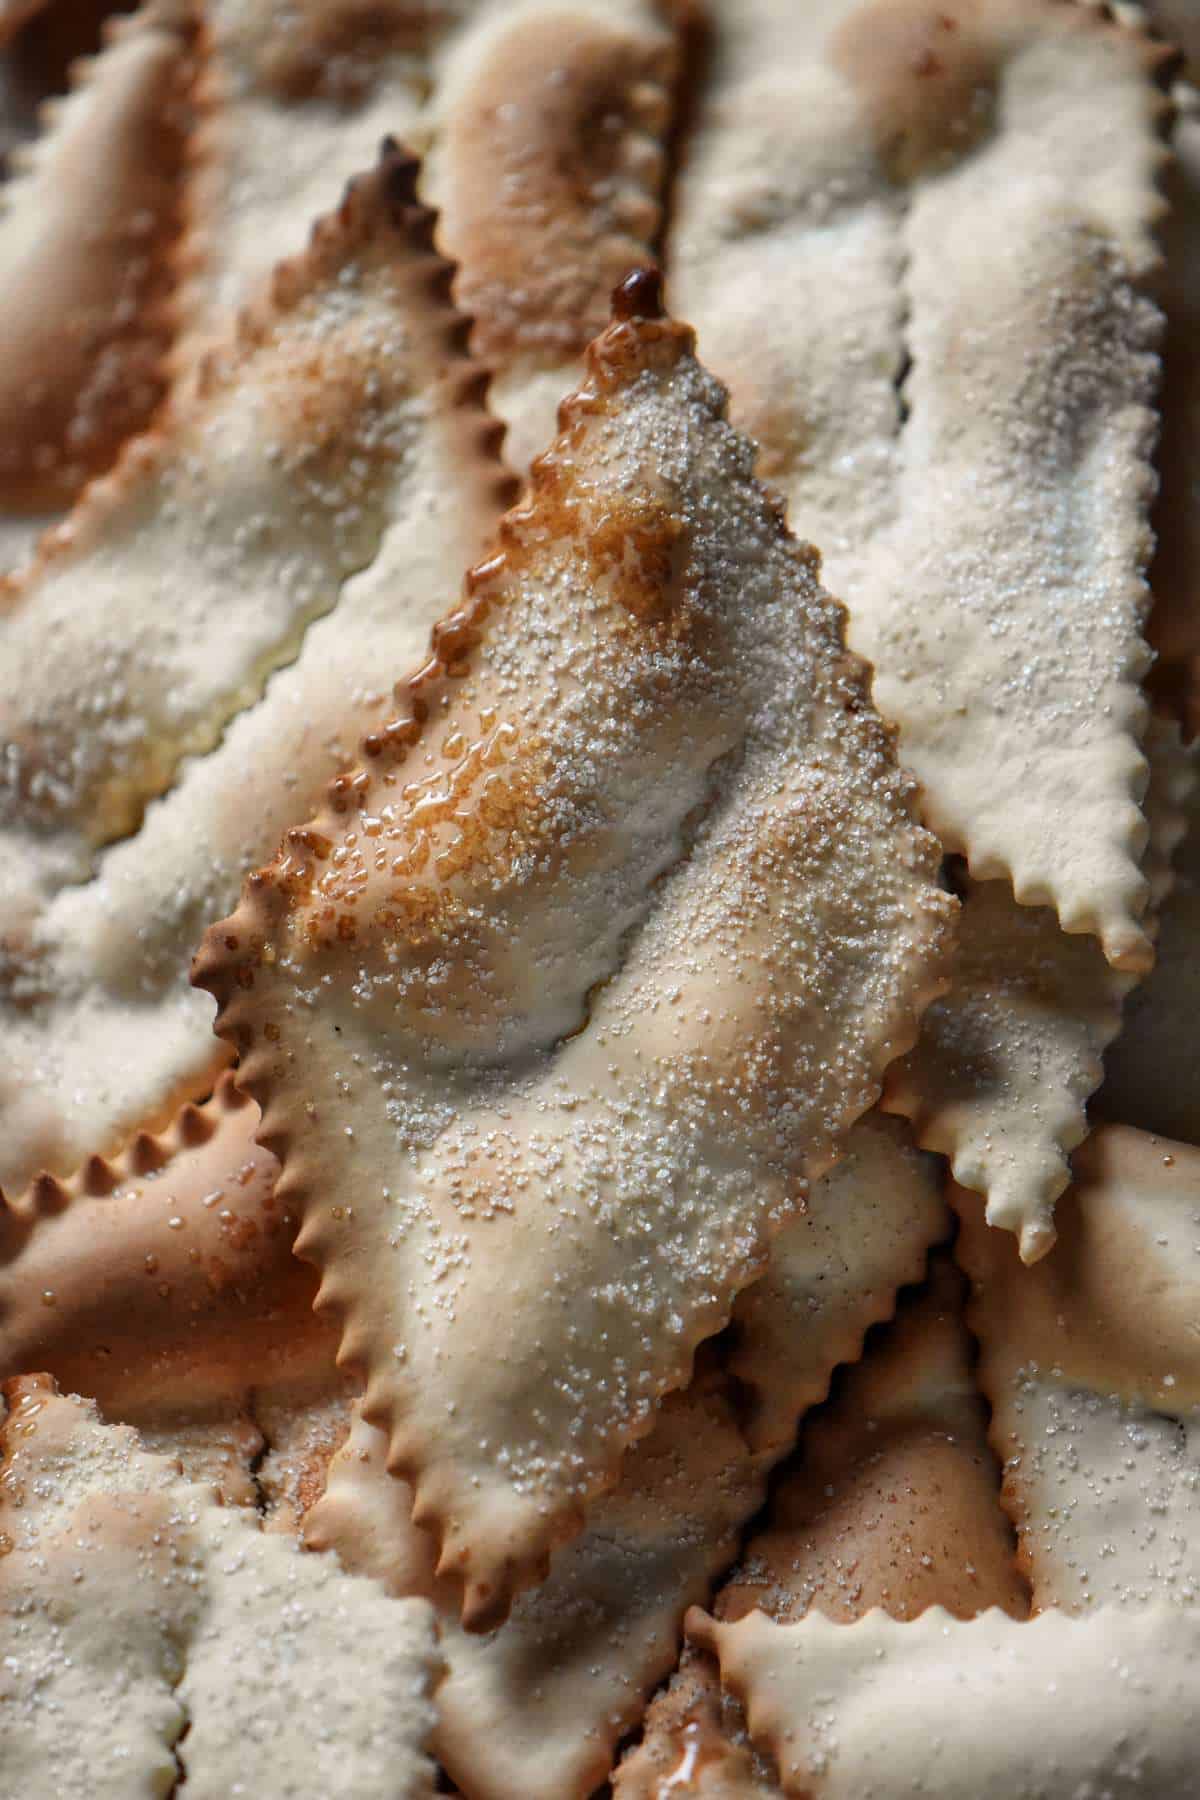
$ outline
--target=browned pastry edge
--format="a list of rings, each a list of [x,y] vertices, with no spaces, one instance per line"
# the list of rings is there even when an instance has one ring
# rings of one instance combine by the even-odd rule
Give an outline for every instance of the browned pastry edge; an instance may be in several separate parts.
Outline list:
[[[340,819],[366,806],[374,773],[403,760],[418,742],[442,695],[467,672],[468,660],[506,571],[509,549],[519,544],[521,526],[532,517],[538,498],[555,492],[558,476],[552,451],[534,461],[523,501],[500,518],[496,533],[497,549],[466,573],[463,602],[432,629],[430,657],[415,673],[395,684],[396,717],[362,739],[363,767],[334,777],[326,792],[326,812],[287,832],[275,862],[247,877],[240,903],[228,919],[208,929],[193,962],[191,980],[216,998],[218,1011],[213,1029],[239,1056],[238,1084],[257,1101],[263,1116],[257,1139],[280,1161],[283,1170],[276,1188],[286,1205],[302,1209],[309,1186],[302,1166],[289,1157],[292,1139],[284,1108],[272,1104],[269,1045],[263,1049],[247,1016],[246,999],[272,928],[298,896],[310,888],[321,863],[328,858]],[[662,309],[662,277],[655,268],[633,270],[613,293],[613,324],[587,351],[587,376],[596,396],[618,387],[622,370],[643,341],[665,340],[690,353],[696,340],[691,328],[667,318]],[[367,1371],[365,1349],[353,1339],[348,1309],[323,1280],[314,1307],[334,1311],[343,1333],[338,1365],[364,1377]],[[584,391],[576,391],[559,403],[559,429],[566,433],[599,404]],[[555,1542],[566,1541],[582,1529],[586,1510],[578,1500],[569,1507]],[[388,1469],[418,1484],[420,1468],[392,1444]],[[368,1423],[386,1422],[379,1403],[368,1389],[361,1406]],[[536,1585],[549,1572],[549,1548],[536,1564],[531,1584]],[[474,1629],[486,1629],[499,1620],[482,1612],[470,1620]],[[472,327],[465,319],[455,329],[455,345],[465,344]],[[302,1229],[295,1248],[302,1257],[310,1255],[311,1241]],[[787,534],[782,502],[772,501],[779,532]],[[423,1508],[417,1521],[437,1532],[438,1518]],[[493,436],[498,446],[504,427],[496,425]],[[426,229],[433,214],[421,209]]]

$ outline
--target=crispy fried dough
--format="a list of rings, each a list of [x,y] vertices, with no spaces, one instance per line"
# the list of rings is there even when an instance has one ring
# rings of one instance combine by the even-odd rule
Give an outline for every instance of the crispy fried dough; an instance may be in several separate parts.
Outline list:
[[[0,511],[44,520],[72,503],[88,478],[111,465],[121,444],[147,423],[165,392],[164,360],[173,332],[171,256],[181,224],[180,177],[192,79],[194,22],[183,0],[155,0],[132,19],[115,22],[98,57],[76,66],[71,92],[44,107],[42,135],[13,157],[14,170],[0,203]]]
[[[947,1235],[951,1222],[943,1199],[941,1167],[914,1149],[906,1128],[874,1111],[861,1120],[847,1137],[844,1153],[830,1173],[811,1185],[804,1210],[787,1222],[772,1241],[766,1272],[740,1296],[735,1308],[729,1366],[745,1389],[743,1408],[748,1439],[755,1451],[783,1454],[793,1443],[797,1418],[826,1396],[834,1365],[858,1359],[867,1328],[891,1316],[898,1288],[922,1279],[929,1247]]]
[[[616,1743],[640,1717],[646,1693],[676,1662],[685,1608],[703,1595],[737,1550],[737,1533],[762,1500],[765,1464],[746,1450],[722,1375],[713,1370],[665,1402],[653,1432],[630,1452],[618,1487],[592,1504],[584,1531],[555,1558],[547,1581],[516,1599],[509,1619],[488,1635],[467,1634],[460,1623],[457,1584],[436,1579],[436,1541],[412,1522],[410,1485],[386,1471],[387,1438],[357,1416],[349,1438],[331,1464],[327,1490],[306,1521],[306,1543],[337,1550],[344,1567],[375,1575],[391,1593],[428,1595],[435,1603],[448,1674],[438,1691],[437,1755],[471,1800],[585,1800],[609,1774]]]
[[[161,1128],[181,1101],[207,1092],[226,1054],[211,1036],[209,1003],[186,985],[187,962],[204,925],[233,906],[243,874],[273,852],[290,820],[315,804],[331,769],[350,763],[362,732],[388,715],[387,669],[415,663],[426,653],[428,634],[513,491],[497,457],[499,430],[484,407],[485,376],[464,346],[465,326],[447,299],[448,267],[430,249],[430,214],[406,202],[393,222],[377,217],[378,293],[366,312],[403,414],[393,446],[381,443],[367,567],[329,588],[330,614],[310,627],[295,663],[274,673],[259,701],[235,719],[213,751],[182,766],[173,789],[150,808],[135,836],[98,854],[93,880],[58,892],[29,921],[0,932],[0,1006],[7,1051],[0,1077],[0,1186],[17,1193],[43,1168],[67,1176],[91,1153],[111,1154],[138,1127]],[[350,205],[373,218],[386,207],[389,184],[410,179],[412,165],[390,152]],[[205,451],[233,510],[239,485],[222,467],[216,440]],[[106,640],[104,620],[93,613],[77,623],[84,643]],[[95,579],[95,548],[71,566],[75,587]],[[353,286],[338,302],[337,257],[332,256],[329,306],[355,307]],[[280,539],[281,584],[298,572],[293,550]],[[188,651],[204,669],[211,618]],[[264,594],[253,588],[242,597],[248,615],[260,616]],[[303,415],[307,389],[281,365]],[[173,613],[158,613],[158,628],[175,630]],[[161,584],[145,597],[156,606],[167,590]],[[138,566],[137,538],[122,560]],[[321,412],[345,403],[326,392]],[[39,707],[40,681],[27,704]]]
[[[1169,53],[1137,33],[1055,0],[961,0],[961,4],[828,0],[800,12],[775,0],[731,0],[716,9],[716,45],[675,217],[673,291],[735,396],[735,412],[762,441],[761,471],[783,488],[795,528],[823,546],[829,581],[849,605],[851,643],[874,661],[879,707],[901,727],[901,753],[924,783],[926,818],[979,879],[1010,879],[1021,904],[1053,904],[1066,930],[1096,934],[1118,967],[1148,967],[1141,801],[1146,562],[1160,315],[1149,294],[1160,263],[1154,239],[1166,104],[1150,77],[1167,75]]]
[[[448,1675],[438,1694],[440,1757],[473,1800],[584,1800],[609,1773],[616,1743],[641,1718],[647,1692],[676,1662],[685,1606],[710,1596],[712,1584],[734,1556],[739,1530],[761,1502],[767,1469],[793,1443],[798,1413],[826,1392],[835,1363],[858,1353],[865,1325],[891,1309],[897,1285],[922,1273],[928,1243],[947,1228],[939,1181],[896,1124],[871,1115],[851,1132],[847,1157],[811,1188],[806,1211],[773,1239],[767,1273],[738,1298],[731,1344],[710,1349],[688,1391],[668,1397],[650,1435],[629,1451],[617,1487],[591,1504],[582,1534],[558,1554],[543,1585],[517,1598],[508,1621],[485,1637],[462,1631],[456,1584],[436,1581],[436,1540],[411,1522],[412,1489],[386,1470],[387,1437],[357,1417],[349,1440],[330,1467],[328,1491],[306,1520],[306,1541],[337,1550],[347,1568],[374,1574],[393,1592],[427,1594],[437,1606]]]
[[[439,1671],[428,1610],[420,1601],[400,1602],[257,1529],[240,1510],[222,1508],[211,1490],[183,1483],[175,1463],[143,1452],[132,1430],[100,1424],[91,1402],[60,1396],[49,1376],[32,1376],[7,1384],[8,1415],[0,1431],[4,1470],[0,1487],[0,1607],[7,1616],[0,1714],[0,1768],[7,1793],[86,1800],[169,1793],[180,1781],[205,1800],[225,1800],[240,1790],[320,1797],[339,1787],[367,1800],[424,1800],[434,1794],[434,1768],[425,1751],[432,1719],[430,1692]]]
[[[884,1105],[912,1119],[920,1144],[949,1156],[957,1181],[986,1195],[988,1222],[1017,1232],[1026,1262],[1046,1253],[1054,1241],[1053,1204],[1070,1179],[1068,1155],[1087,1135],[1086,1103],[1102,1079],[1102,1055],[1122,1028],[1122,1009],[1138,978],[1110,966],[1095,938],[1065,935],[1051,909],[1018,906],[1006,883],[967,881],[952,990],[929,1007],[917,1047],[890,1070]],[[1160,914],[1173,949],[1174,858],[1186,827],[1186,809],[1196,785],[1196,759],[1172,722],[1153,719],[1145,743],[1151,770],[1145,808],[1151,836],[1142,870],[1150,887],[1150,929],[1156,934]],[[1129,1017],[1139,1019],[1141,1002],[1135,995]]]
[[[631,269],[651,258],[660,223],[675,43],[652,0],[483,0],[434,61],[433,93],[420,129],[429,149],[423,192],[440,213],[439,241],[459,266],[455,298],[475,322],[474,345],[495,370],[491,403],[509,427],[506,450],[511,466],[523,472],[554,434],[558,403],[578,382],[582,352],[608,321],[610,291]]]
[[[913,1619],[933,1605],[963,1619],[997,1606],[1022,1619],[1028,1613],[1028,1595],[1014,1563],[1011,1530],[999,1505],[999,1472],[986,1443],[986,1411],[972,1388],[969,1344],[962,1315],[964,1283],[942,1255],[937,1257],[929,1287],[903,1298],[894,1320],[870,1341],[861,1362],[845,1370],[832,1400],[806,1421],[797,1455],[774,1486],[764,1525],[752,1534],[737,1572],[716,1597],[715,1616],[726,1624],[759,1610],[777,1620],[794,1621],[815,1610],[845,1625],[878,1607],[899,1619]],[[690,1775],[696,1794],[710,1800],[779,1793],[772,1765],[755,1755],[738,1702],[721,1694],[717,1668],[709,1657],[689,1648],[677,1674],[649,1708],[643,1741],[621,1765],[615,1784],[617,1800],[655,1800]]]
[[[190,1478],[214,1481],[231,1502],[259,1506],[292,1527],[323,1485],[325,1464],[346,1428],[353,1385],[335,1369],[336,1330],[312,1312],[316,1280],[291,1254],[297,1223],[275,1199],[276,1160],[254,1142],[258,1110],[223,1076],[211,1102],[185,1108],[162,1138],[141,1134],[113,1164],[94,1157],[69,1185],[45,1177],[28,1193],[0,1207],[0,1380],[33,1368],[49,1372],[66,1391],[87,1392],[109,1422],[134,1425],[150,1448],[178,1457]]]
[[[277,263],[295,254],[313,221],[335,207],[343,185],[371,163],[387,136],[410,142],[428,88],[430,47],[460,8],[451,0],[293,0],[206,0],[206,56],[199,87],[201,122],[192,147],[181,315],[184,334],[173,361],[182,372],[248,300]]]
[[[913,823],[910,794],[841,636],[841,618],[749,471],[749,447],[722,422],[723,394],[693,359],[691,333],[655,316],[649,284],[630,280],[616,322],[590,351],[588,382],[564,409],[562,436],[538,467],[532,503],[505,521],[499,555],[474,573],[466,606],[438,629],[435,660],[399,692],[396,723],[366,739],[363,771],[334,784],[325,813],[291,834],[279,860],[250,881],[240,911],[209,932],[195,974],[220,1000],[219,1031],[241,1051],[240,1079],[264,1106],[263,1139],[282,1153],[284,1194],[305,1213],[298,1248],[323,1268],[321,1300],[344,1320],[343,1357],[368,1371],[366,1416],[390,1431],[390,1465],[414,1479],[417,1518],[441,1537],[440,1572],[462,1575],[469,1623],[492,1623],[580,1522],[582,1501],[614,1478],[623,1448],[648,1429],[660,1396],[686,1380],[695,1343],[724,1324],[735,1293],[761,1270],[768,1238],[827,1164],[942,980],[952,902],[935,884],[936,847]]]
[[[722,1679],[746,1705],[752,1734],[778,1758],[784,1791],[811,1800],[880,1800],[915,1786],[932,1800],[1036,1800],[1052,1778],[1060,1792],[1171,1800],[1187,1792],[1194,1775],[1194,1712],[1199,1695],[1200,1618],[1164,1607],[1079,1621],[1048,1613],[1026,1624],[996,1609],[963,1622],[934,1607],[914,1622],[901,1622],[877,1611],[851,1625],[838,1625],[814,1613],[795,1625],[780,1625],[759,1612],[729,1625],[693,1611],[688,1624],[695,1641],[720,1656]]]
[[[87,875],[94,848],[135,828],[147,800],[171,783],[182,756],[212,746],[229,717],[257,697],[270,671],[295,656],[306,626],[333,606],[343,581],[373,560],[386,526],[396,475],[426,415],[429,369],[413,370],[408,317],[414,295],[442,278],[442,265],[428,244],[428,217],[414,201],[415,165],[392,147],[372,175],[353,183],[339,212],[316,227],[308,253],[277,270],[261,306],[243,316],[225,350],[206,361],[153,431],[130,447],[112,474],[96,484],[13,591],[0,622],[0,723],[7,748],[0,783],[6,925],[26,897]],[[219,643],[209,629],[214,616],[223,620]]]

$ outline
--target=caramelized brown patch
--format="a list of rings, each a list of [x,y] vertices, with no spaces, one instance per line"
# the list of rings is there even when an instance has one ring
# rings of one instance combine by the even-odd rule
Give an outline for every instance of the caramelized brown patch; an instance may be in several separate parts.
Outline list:
[[[290,470],[299,485],[311,488],[318,505],[332,487],[338,492],[345,515],[352,518],[357,509],[369,509],[378,488],[389,480],[403,449],[381,430],[399,383],[389,391],[380,373],[389,347],[384,340],[373,346],[367,334],[328,335],[298,344],[291,321],[283,321],[277,332],[277,342],[265,355],[257,371],[267,405],[265,419],[278,452],[279,465]],[[399,358],[391,358],[393,381],[398,371]]]
[[[683,591],[682,576],[688,553],[688,534],[682,519],[644,495],[607,509],[587,538],[587,552],[595,574],[607,583],[612,596],[642,625],[666,628],[672,636],[686,635],[687,616],[680,608]]]
[[[648,319],[661,319],[665,317],[661,271],[652,266],[632,270],[615,288],[612,295],[612,315],[615,320]]]
[[[998,60],[996,39],[981,29],[978,0],[869,0],[837,30],[829,52],[835,65],[857,91],[870,120],[880,159],[895,181],[906,182],[968,151],[991,128]]]
[[[297,853],[285,884],[292,899],[311,903],[303,934],[313,946],[354,935],[346,926],[372,874],[390,880],[386,902],[376,919],[386,938],[410,951],[443,952],[457,932],[454,922],[463,910],[450,885],[464,875],[490,889],[502,887],[517,855],[552,847],[553,834],[547,806],[552,784],[551,764],[541,741],[528,732],[520,739],[515,728],[486,711],[479,735],[469,740],[458,723],[450,724],[436,750],[440,753],[434,773],[406,782],[398,781],[388,803],[388,816],[364,815],[359,827],[346,830],[333,858],[329,839],[303,828],[289,835],[289,846]],[[321,866],[319,873],[308,865],[308,856]]]

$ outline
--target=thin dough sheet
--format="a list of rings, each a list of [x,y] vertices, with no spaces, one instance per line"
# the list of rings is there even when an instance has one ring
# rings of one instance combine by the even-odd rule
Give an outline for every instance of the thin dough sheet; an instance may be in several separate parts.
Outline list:
[[[220,999],[219,1031],[242,1051],[241,1078],[264,1106],[264,1140],[283,1153],[282,1190],[306,1215],[298,1247],[323,1269],[322,1300],[344,1319],[343,1356],[368,1371],[366,1416],[389,1429],[391,1466],[414,1479],[417,1518],[440,1531],[440,1572],[463,1576],[467,1620],[489,1624],[581,1521],[584,1499],[614,1478],[623,1448],[648,1430],[662,1394],[686,1382],[696,1342],[725,1324],[735,1294],[762,1270],[769,1238],[877,1095],[881,1070],[913,1038],[920,1009],[941,985],[953,902],[936,884],[937,846],[914,824],[910,792],[841,637],[841,618],[749,471],[750,449],[723,421],[724,395],[693,359],[691,333],[655,316],[649,286],[637,280],[621,294],[621,316],[598,342],[528,508],[508,516],[498,556],[475,572],[466,606],[438,629],[435,659],[400,696],[396,723],[366,739],[362,774],[335,784],[325,813],[290,836],[281,859],[250,882],[241,910],[209,933],[196,975]]]
[[[784,1791],[811,1800],[882,1800],[916,1786],[932,1800],[1032,1800],[1045,1793],[1048,1764],[1063,1792],[1101,1792],[1115,1800],[1178,1800],[1194,1781],[1194,1714],[1200,1693],[1200,1617],[1163,1607],[1078,1621],[1053,1613],[1024,1624],[996,1609],[964,1623],[934,1607],[914,1622],[899,1622],[878,1611],[847,1627],[815,1615],[788,1627],[757,1613],[734,1624],[718,1624],[696,1612],[688,1620],[696,1641],[719,1655],[723,1680],[746,1704],[751,1730],[778,1758]]]
[[[113,1154],[135,1129],[162,1127],[182,1100],[206,1093],[227,1054],[211,1035],[211,1006],[187,985],[187,966],[203,927],[234,905],[243,874],[272,853],[295,814],[315,804],[332,769],[352,762],[362,732],[389,715],[387,669],[417,664],[427,652],[428,636],[514,489],[497,456],[499,429],[484,407],[484,373],[465,347],[463,321],[447,299],[448,267],[432,252],[430,214],[406,205],[390,252],[395,284],[379,322],[394,384],[409,391],[402,439],[387,457],[378,494],[378,543],[367,566],[335,587],[332,611],[309,627],[295,661],[272,675],[261,698],[231,722],[212,752],[183,763],[169,792],[150,805],[136,834],[97,853],[94,878],[58,891],[0,945],[0,1003],[7,1053],[0,1075],[0,1188],[16,1195],[44,1168],[66,1177],[91,1153]],[[215,622],[207,618],[192,651],[202,663]],[[85,642],[104,635],[96,618],[83,633]],[[75,570],[81,583],[92,565],[85,556]]]
[[[399,1601],[260,1530],[241,1510],[223,1508],[210,1490],[185,1484],[171,1461],[147,1454],[128,1428],[102,1425],[90,1401],[60,1395],[48,1376],[31,1376],[5,1385],[9,1412],[0,1432],[3,1474],[0,1604],[8,1617],[0,1721],[0,1767],[7,1792],[31,1796],[52,1792],[66,1800],[123,1800],[133,1793],[166,1797],[181,1782],[204,1800],[224,1800],[241,1789],[318,1800],[340,1786],[366,1800],[433,1800],[436,1773],[426,1748],[433,1721],[431,1695],[439,1670],[428,1607],[421,1601]]]
[[[1035,1606],[1081,1612],[1105,1605],[1191,1604],[1200,1590],[1200,1367],[1195,1322],[1200,1301],[1200,1151],[1128,1127],[1099,1127],[1077,1157],[1077,1182],[1060,1203],[1060,1239],[1053,1252],[1032,1270],[1022,1269],[1009,1242],[984,1224],[977,1199],[960,1190],[955,1200],[962,1222],[958,1254],[976,1286],[969,1319],[980,1346],[979,1382],[993,1409],[992,1443],[1005,1464],[1004,1499],[1018,1529],[1022,1564],[1031,1582]]]

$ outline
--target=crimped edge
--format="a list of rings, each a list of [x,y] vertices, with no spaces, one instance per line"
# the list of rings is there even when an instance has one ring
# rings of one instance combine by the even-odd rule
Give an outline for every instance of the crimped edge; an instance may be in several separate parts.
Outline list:
[[[306,1216],[310,1177],[294,1156],[287,1106],[276,1097],[271,1054],[258,1040],[247,1000],[266,943],[293,896],[307,892],[346,813],[364,808],[385,755],[407,752],[416,743],[445,684],[464,675],[515,548],[540,496],[555,480],[558,458],[553,447],[534,462],[527,497],[498,523],[496,551],[467,573],[464,602],[433,629],[430,660],[393,690],[408,715],[363,738],[364,765],[331,781],[324,806],[309,823],[289,830],[274,861],[248,878],[238,908],[206,933],[193,964],[192,982],[211,993],[219,1006],[214,1029],[240,1056],[238,1081],[263,1110],[258,1140],[282,1165],[276,1192],[303,1217],[295,1251],[322,1272],[315,1309],[332,1311],[342,1330],[338,1364],[367,1378],[362,1415],[389,1436],[388,1467],[412,1485],[414,1522],[430,1530],[438,1546],[437,1572],[463,1581],[463,1623],[468,1630],[486,1630],[503,1621],[515,1592],[544,1578],[553,1550],[582,1530],[587,1501],[616,1485],[625,1451],[653,1428],[654,1411],[633,1422],[593,1475],[585,1498],[561,1496],[539,1552],[503,1555],[485,1578],[473,1578],[471,1548],[449,1523],[453,1464],[430,1457],[396,1418],[386,1382],[370,1378],[369,1339],[350,1283],[322,1261],[323,1224],[317,1214]],[[614,292],[612,324],[587,348],[585,382],[559,405],[559,434],[567,434],[626,379],[629,366],[657,347],[676,360],[695,354],[695,332],[663,314],[661,274],[648,267],[633,271]],[[913,922],[905,945],[915,963],[924,948],[925,978],[882,1025],[865,1112],[880,1094],[884,1069],[915,1042],[924,1008],[950,983],[952,897],[943,894],[944,906],[929,905],[923,927]],[[876,729],[898,772],[898,809],[913,836],[909,863],[915,885],[925,873],[930,901],[943,892],[936,884],[941,847],[918,819],[916,783],[895,765],[895,730],[876,715]],[[691,1381],[697,1347],[729,1323],[734,1297],[695,1320],[664,1375],[659,1398]],[[830,596],[841,638],[838,669],[861,687],[864,704],[871,705],[872,665],[845,647],[846,608]],[[797,557],[815,569],[816,552],[790,540],[781,502],[768,487],[763,493],[778,530]],[[770,1234],[764,1226],[757,1245],[757,1274],[766,1266]]]

